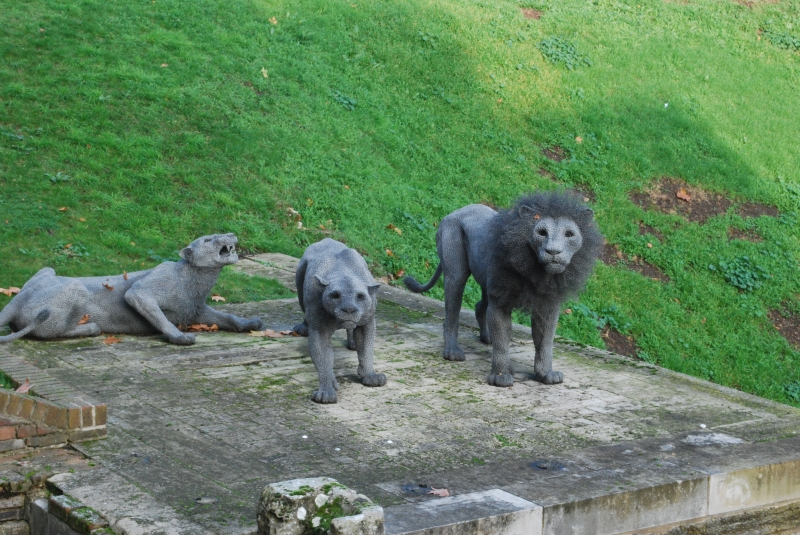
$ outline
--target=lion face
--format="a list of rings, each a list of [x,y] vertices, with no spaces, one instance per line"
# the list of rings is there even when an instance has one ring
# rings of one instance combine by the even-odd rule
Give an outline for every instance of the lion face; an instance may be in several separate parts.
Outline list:
[[[581,248],[583,241],[580,229],[576,222],[570,218],[562,217],[554,218],[546,216],[538,220],[534,225],[529,239],[529,243],[547,274],[559,274],[564,272],[569,265],[574,254]]]
[[[180,256],[194,266],[211,268],[216,267],[220,267],[238,262],[238,256],[235,248],[239,241],[233,233],[227,233],[201,237],[195,240],[180,252]]]
[[[322,301],[324,309],[335,318],[339,327],[351,329],[360,324],[363,317],[374,310],[374,301],[373,297],[380,285],[368,285],[356,277],[340,277],[333,279],[324,279],[317,276],[317,280],[324,286]]]

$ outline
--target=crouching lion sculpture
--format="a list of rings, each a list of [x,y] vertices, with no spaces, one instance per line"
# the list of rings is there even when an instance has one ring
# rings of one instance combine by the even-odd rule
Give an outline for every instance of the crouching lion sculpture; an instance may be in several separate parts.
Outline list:
[[[245,331],[263,329],[263,322],[258,318],[245,319],[210,308],[205,302],[223,266],[239,261],[234,247],[239,242],[232,233],[198,238],[180,252],[181,260],[177,262],[165,262],[150,270],[112,276],[74,278],[57,276],[52,268],[43,268],[32,277],[0,313],[0,325],[9,324],[16,332],[0,338],[0,342],[10,342],[27,335],[42,339],[65,337],[93,336],[101,333],[128,334],[144,334],[163,333],[171,343],[185,345],[195,343],[195,334],[181,332],[176,325],[215,324],[222,330]]]
[[[465,356],[457,341],[463,290],[471,273],[481,288],[482,295],[475,312],[482,342],[492,344],[492,368],[487,382],[496,386],[510,386],[514,383],[513,372],[508,353],[511,330],[511,313],[515,308],[531,312],[532,336],[535,347],[534,379],[546,384],[562,383],[563,373],[552,370],[553,344],[560,308],[564,301],[582,289],[591,273],[603,243],[603,238],[593,218],[593,211],[570,194],[550,192],[520,197],[512,209],[496,212],[485,205],[470,205],[451,213],[441,221],[436,236],[439,264],[431,280],[423,285],[411,277],[404,278],[405,286],[417,293],[428,291],[443,273],[445,290],[444,359],[458,361],[464,360]]]
[[[334,356],[331,340],[332,334],[338,329],[345,328],[348,332],[348,348],[352,343],[357,352],[359,364],[357,371],[363,385],[376,387],[386,385],[386,375],[375,372],[373,366],[373,354],[376,329],[375,314],[377,303],[376,295],[380,285],[375,282],[363,258],[354,250],[337,241],[327,238],[308,247],[301,259],[296,271],[296,283],[300,305],[305,315],[304,321],[294,327],[294,331],[303,336],[308,336],[310,354],[319,376],[319,389],[313,393],[312,400],[318,403],[337,403],[338,384],[333,372]]]

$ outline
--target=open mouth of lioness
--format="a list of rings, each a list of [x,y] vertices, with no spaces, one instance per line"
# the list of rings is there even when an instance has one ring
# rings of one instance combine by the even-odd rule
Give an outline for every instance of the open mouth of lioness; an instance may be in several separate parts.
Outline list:
[[[222,246],[219,252],[219,256],[223,258],[228,257],[233,254],[235,254],[235,246],[233,245],[229,246],[225,245],[223,246]]]

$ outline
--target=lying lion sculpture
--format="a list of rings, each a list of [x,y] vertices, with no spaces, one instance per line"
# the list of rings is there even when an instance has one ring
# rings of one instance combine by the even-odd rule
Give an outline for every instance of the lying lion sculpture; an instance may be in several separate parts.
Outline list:
[[[165,262],[150,270],[106,277],[73,278],[57,276],[52,268],[44,268],[34,275],[8,305],[0,313],[0,325],[10,324],[16,332],[0,338],[0,342],[10,342],[26,335],[42,339],[66,337],[93,336],[101,333],[150,334],[161,332],[174,344],[187,345],[195,343],[195,334],[181,332],[176,325],[215,324],[222,330],[245,331],[263,329],[263,322],[258,318],[245,319],[209,308],[205,302],[222,268],[239,260],[234,248],[239,241],[232,233],[198,238],[180,252],[181,260],[177,262]]]
[[[296,271],[296,283],[300,305],[305,315],[304,321],[294,327],[294,331],[303,336],[308,336],[310,355],[319,375],[319,389],[313,393],[312,400],[318,403],[337,403],[338,384],[333,372],[334,354],[330,337],[337,330],[343,328],[348,330],[348,346],[357,350],[359,364],[357,372],[363,385],[376,387],[386,385],[386,375],[374,372],[373,355],[376,327],[375,314],[377,303],[376,295],[380,285],[374,281],[363,258],[354,250],[337,241],[327,238],[308,247],[300,261]]]
[[[482,342],[492,344],[492,368],[487,382],[496,386],[512,386],[514,379],[508,352],[511,330],[511,313],[515,308],[531,312],[532,336],[535,348],[534,379],[546,384],[562,383],[563,373],[552,370],[553,343],[561,305],[582,289],[591,273],[603,243],[603,238],[593,218],[593,211],[570,194],[549,192],[520,197],[513,208],[499,213],[484,205],[470,205],[451,213],[441,221],[436,235],[439,264],[431,280],[423,285],[410,276],[403,281],[411,291],[419,293],[429,290],[443,273],[445,286],[444,359],[460,361],[466,359],[457,341],[463,292],[470,273],[481,287],[482,295],[475,312]]]

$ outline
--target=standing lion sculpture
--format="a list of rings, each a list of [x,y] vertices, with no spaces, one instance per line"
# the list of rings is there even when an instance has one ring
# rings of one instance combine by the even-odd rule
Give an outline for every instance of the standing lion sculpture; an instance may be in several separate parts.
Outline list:
[[[531,312],[532,336],[535,347],[534,379],[546,384],[557,384],[563,381],[563,373],[552,370],[553,344],[561,305],[583,288],[591,273],[603,243],[603,238],[594,219],[593,211],[569,193],[546,192],[520,197],[511,209],[498,212],[484,205],[470,205],[451,213],[441,221],[436,236],[439,265],[430,281],[423,285],[410,276],[404,279],[405,285],[415,293],[429,291],[443,273],[445,294],[444,347],[443,358],[463,362],[465,356],[457,341],[463,292],[469,276],[473,276],[481,288],[482,294],[475,311],[482,343],[492,343],[492,364],[489,384],[505,387],[513,385],[513,371],[508,353],[511,334],[511,314],[514,308]]]
[[[215,324],[222,330],[243,331],[263,329],[263,323],[258,317],[247,319],[212,309],[205,302],[223,267],[239,261],[236,252],[237,238],[232,234],[219,234],[198,238],[180,252],[181,260],[177,262],[165,262],[149,270],[111,276],[73,278],[57,276],[52,268],[43,268],[27,281],[19,293],[0,313],[0,325],[10,324],[16,332],[0,338],[0,343],[10,342],[26,335],[41,339],[92,336],[102,333],[151,334],[162,332],[172,344],[187,345],[195,343],[195,334],[180,332],[178,325]]]

